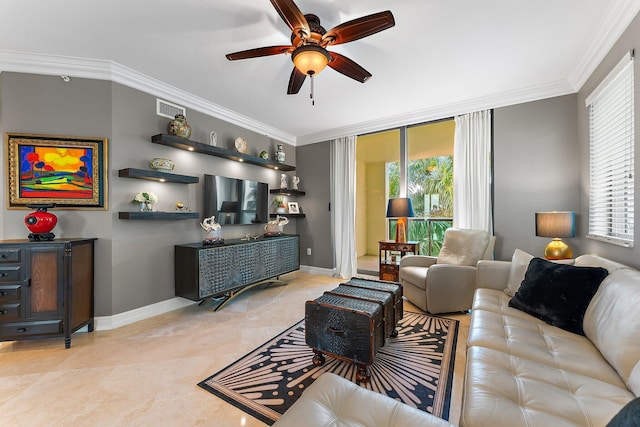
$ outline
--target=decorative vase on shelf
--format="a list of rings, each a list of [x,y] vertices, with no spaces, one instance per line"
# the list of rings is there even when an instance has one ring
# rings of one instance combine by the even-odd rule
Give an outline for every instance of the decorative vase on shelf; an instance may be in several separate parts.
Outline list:
[[[277,149],[275,153],[276,162],[283,163],[285,162],[285,153],[283,149],[283,145],[281,144],[277,144]]]
[[[154,158],[150,163],[150,167],[153,169],[163,172],[171,172],[175,168],[175,164],[171,159],[161,158]]]
[[[191,135],[191,126],[188,124],[185,116],[181,114],[177,114],[174,119],[169,122],[168,127],[168,134],[188,139]]]
[[[153,211],[154,205],[153,203],[149,202],[140,202],[140,211],[143,212],[149,212]]]

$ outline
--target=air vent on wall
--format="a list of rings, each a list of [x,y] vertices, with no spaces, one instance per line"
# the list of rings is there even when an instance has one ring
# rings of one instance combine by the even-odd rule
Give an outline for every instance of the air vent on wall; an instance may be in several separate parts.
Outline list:
[[[157,115],[171,119],[175,118],[176,114],[181,114],[186,116],[186,108],[169,102],[161,99],[156,98],[156,111]]]

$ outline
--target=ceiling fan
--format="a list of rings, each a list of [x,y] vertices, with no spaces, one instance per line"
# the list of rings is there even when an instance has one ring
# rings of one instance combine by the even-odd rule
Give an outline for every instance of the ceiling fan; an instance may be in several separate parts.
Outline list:
[[[346,22],[327,31],[321,26],[319,17],[312,14],[303,14],[292,0],[269,0],[282,18],[292,31],[291,38],[291,45],[268,46],[231,53],[226,55],[228,60],[236,60],[281,54],[291,54],[294,67],[289,80],[287,94],[297,94],[304,82],[307,75],[311,77],[312,86],[314,76],[324,69],[327,65],[337,71],[362,83],[366,82],[372,75],[357,63],[341,54],[327,51],[327,47],[357,40],[387,29],[395,25],[394,17],[390,11],[376,13]],[[313,85],[311,96],[313,99]]]

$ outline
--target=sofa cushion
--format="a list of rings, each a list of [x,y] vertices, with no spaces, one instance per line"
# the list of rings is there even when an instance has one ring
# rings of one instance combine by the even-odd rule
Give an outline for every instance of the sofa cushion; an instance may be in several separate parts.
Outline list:
[[[453,427],[449,423],[428,413],[400,402],[388,396],[369,390],[339,376],[331,373],[327,372],[322,375],[302,393],[301,397],[275,422],[274,427],[299,427],[374,426],[407,427],[419,426],[432,427]]]
[[[519,249],[515,249],[512,258],[507,286],[504,291],[508,296],[514,296],[523,281],[530,261],[535,257]]]
[[[437,264],[450,264],[472,266],[476,266],[477,262],[482,259],[490,239],[489,233],[485,231],[477,230],[450,228],[446,230],[443,245],[437,258]]]
[[[618,269],[610,274],[603,282],[586,310],[584,320],[584,333],[595,345],[636,395],[640,395],[640,368],[637,368],[640,358],[640,317],[637,312],[640,305],[640,272],[636,270]]]
[[[596,255],[586,254],[582,255],[575,259],[574,265],[579,266],[604,267],[610,273],[619,269],[632,269],[628,266]]]
[[[553,368],[567,371],[592,377],[599,380],[626,389],[626,384],[614,369],[587,337],[569,332],[551,325],[521,311],[507,306],[508,301],[505,301],[502,310],[474,310],[471,320],[467,342],[468,347],[479,346],[496,350],[515,356],[545,364]],[[502,294],[501,298],[508,298],[502,291],[482,289],[486,291]],[[477,291],[475,301],[479,295]]]
[[[599,267],[579,267],[555,263],[538,258],[533,258],[530,263],[521,286],[509,303],[509,306],[519,309],[550,324],[578,334],[584,334],[582,324],[585,311],[601,282],[608,274],[606,269]]]
[[[583,375],[555,368],[546,364],[530,360],[492,349],[475,346],[468,349],[463,399],[463,406],[460,423],[463,427],[478,427],[482,426],[501,427],[526,426],[530,427],[587,426],[605,426],[625,404],[635,397],[626,387],[620,387]]]

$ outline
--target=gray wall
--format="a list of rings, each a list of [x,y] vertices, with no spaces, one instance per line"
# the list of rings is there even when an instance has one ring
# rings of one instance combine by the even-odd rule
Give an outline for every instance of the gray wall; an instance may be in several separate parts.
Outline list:
[[[301,264],[330,269],[334,268],[334,254],[331,233],[331,213],[328,208],[331,200],[330,175],[330,144],[326,142],[297,147],[297,173],[301,180],[301,188],[307,193],[300,203],[304,210],[307,218],[297,220],[301,243]],[[312,252],[311,256],[306,255],[306,248],[311,248]]]
[[[3,72],[0,76],[0,132],[9,132],[98,137],[105,137],[111,140],[111,82],[80,79],[74,79],[72,83],[67,84],[59,77]],[[53,211],[58,217],[58,223],[53,231],[58,237],[96,237],[95,296],[97,314],[110,314],[112,295],[111,286],[111,234],[112,216],[109,211],[92,211],[70,210],[62,212],[57,209]],[[29,210],[7,210],[6,168],[2,175],[0,230],[0,237],[4,239],[26,238],[29,233],[22,220]],[[0,154],[2,164],[6,166],[6,148]]]
[[[150,143],[151,135],[165,132],[169,120],[155,115],[156,97],[115,83],[86,79],[74,79],[66,84],[58,77],[3,72],[0,76],[0,127],[2,131],[105,137],[109,138],[108,148],[109,172],[109,211],[55,210],[59,220],[54,232],[58,237],[98,237],[96,249],[96,316],[106,316],[120,313],[169,299],[174,297],[173,245],[203,240],[203,232],[197,220],[161,221],[127,221],[118,219],[118,211],[137,210],[136,205],[131,203],[133,196],[140,191],[154,191],[159,197],[158,210],[173,211],[176,201],[183,201],[194,211],[200,211],[203,200],[203,174],[215,174],[256,180],[269,183],[271,188],[279,187],[279,173],[273,170]],[[264,136],[194,111],[187,110],[187,119],[194,129],[191,140],[207,142],[210,130],[218,132],[218,147],[231,148],[236,135],[248,140],[251,155],[266,150],[273,154],[275,143]],[[155,157],[167,157],[176,161],[175,173],[200,176],[200,183],[188,185],[156,182],[118,177],[118,170],[129,167],[149,169],[148,163]],[[6,185],[3,185],[0,231],[2,239],[25,238],[28,232],[22,223],[27,210],[6,210]],[[263,226],[223,226],[224,238],[240,237],[246,234],[263,234]],[[285,144],[286,163],[295,165],[295,148]],[[284,229],[288,233],[296,233],[296,224],[294,220]]]
[[[578,189],[579,181],[579,165],[578,160],[576,94],[494,109],[494,230],[496,237],[496,259],[510,260],[514,250],[518,248],[537,256],[542,256],[544,248],[550,239],[535,236],[535,211],[576,211],[577,218],[581,218]],[[579,239],[565,239],[576,254],[580,252]],[[584,230],[578,226],[577,235],[583,234]]]
[[[633,21],[580,90],[577,97],[579,151],[580,171],[580,210],[585,214],[581,216],[579,223],[581,231],[580,238],[580,246],[583,253],[592,253],[611,258],[640,269],[640,261],[639,232],[635,231],[635,248],[626,248],[585,238],[588,229],[589,175],[588,113],[585,104],[586,98],[610,71],[622,58],[625,53],[632,49],[636,50],[636,58],[634,62],[635,98],[635,200],[640,200],[640,153],[637,142],[640,137],[640,62],[637,56],[640,46],[640,14]],[[640,215],[640,208],[636,204],[634,223],[639,225]]]

